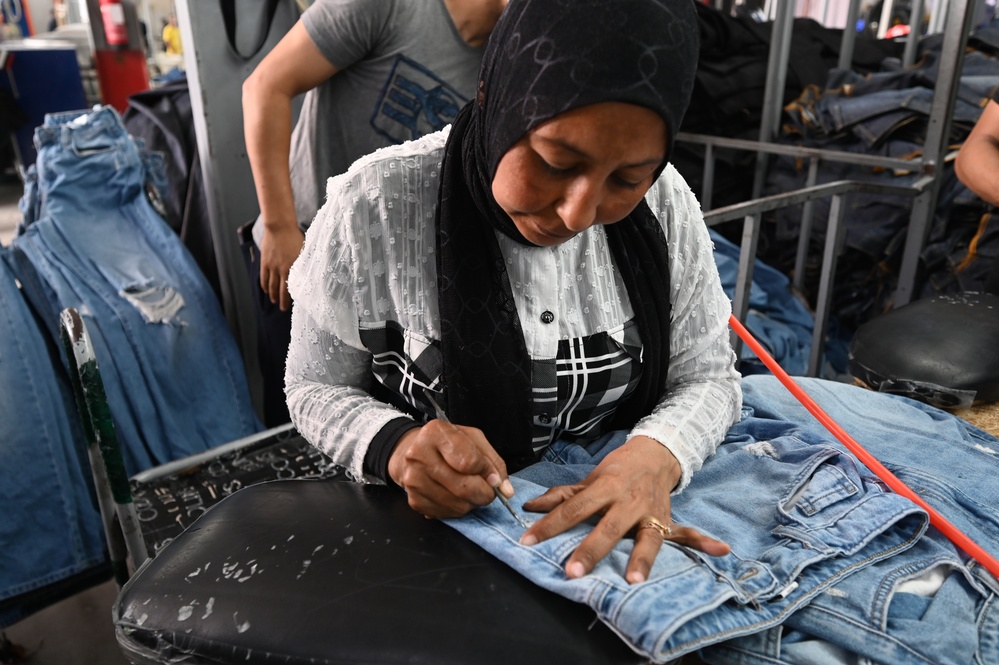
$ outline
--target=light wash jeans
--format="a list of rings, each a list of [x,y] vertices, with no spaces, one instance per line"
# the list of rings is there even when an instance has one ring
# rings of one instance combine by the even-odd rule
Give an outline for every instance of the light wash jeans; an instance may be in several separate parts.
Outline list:
[[[76,413],[70,388],[58,373],[56,347],[47,342],[15,282],[15,276],[7,264],[7,249],[0,246],[0,502],[5,514],[0,520],[0,629],[23,619],[24,611],[11,599],[104,564],[106,557],[101,520],[90,489],[90,475],[83,436]]]
[[[927,527],[926,515],[911,502],[891,492],[825,432],[797,426],[797,422],[754,417],[750,400],[743,417],[681,495],[672,498],[673,519],[732,545],[732,554],[714,558],[669,542],[665,543],[645,583],[629,585],[623,576],[633,542],[625,538],[588,576],[571,581],[563,574],[566,559],[592,528],[585,524],[530,548],[517,544],[523,531],[496,502],[449,524],[542,587],[589,606],[638,653],[662,663],[709,645],[776,627],[826,589],[854,573],[914,546]],[[511,502],[517,508],[548,486],[579,481],[609,451],[624,442],[624,433],[616,433],[586,447],[559,442],[548,451],[544,460],[511,478],[517,493]]]
[[[813,665],[866,662],[888,665],[996,665],[999,661],[999,584],[990,573],[962,553],[932,526],[914,547],[865,568],[827,588],[806,607],[790,616],[783,626],[710,647],[700,654],[708,663],[734,665],[809,663]],[[847,385],[808,379],[796,379],[811,397],[840,425],[929,504],[994,556],[999,556],[999,482],[996,477],[999,466],[999,441],[956,417],[904,397],[872,393]],[[823,427],[772,377],[753,377],[743,382],[744,403],[752,406],[756,417],[777,421],[794,420],[817,432]],[[938,577],[937,584],[928,584],[934,572]]]
[[[21,203],[25,221],[11,246],[14,266],[25,293],[57,341],[59,313],[64,307],[77,307],[88,324],[129,475],[246,436],[262,429],[253,411],[241,357],[213,292],[189,252],[153,207],[146,187],[162,183],[161,162],[142,151],[125,130],[116,111],[108,106],[92,112],[50,114],[34,136],[39,155]]]

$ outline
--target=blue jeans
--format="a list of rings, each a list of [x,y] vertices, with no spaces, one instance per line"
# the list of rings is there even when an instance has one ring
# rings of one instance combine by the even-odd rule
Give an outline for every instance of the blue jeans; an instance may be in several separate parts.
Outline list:
[[[3,602],[102,565],[106,562],[104,538],[100,517],[90,489],[90,472],[84,448],[85,444],[70,389],[58,370],[59,361],[31,313],[6,260],[8,250],[0,246],[0,501],[5,513],[0,525],[0,628],[15,623],[25,616],[21,608]]]
[[[935,528],[930,528],[914,547],[865,568],[831,586],[778,627],[709,647],[701,655],[712,664],[753,665],[808,662],[817,665],[843,663],[845,654],[863,657],[882,664],[968,665],[999,662],[999,584],[993,576],[962,553]],[[847,385],[804,379],[798,381],[829,415],[937,510],[994,556],[999,555],[999,485],[994,478],[999,449],[997,440],[959,419],[904,397],[868,393]],[[753,405],[756,415],[776,420],[795,419],[812,431],[822,427],[774,379],[754,376],[743,383],[745,403]],[[906,581],[927,579],[935,571],[939,582],[927,590],[901,586]]]
[[[789,422],[756,419],[749,410],[681,495],[673,497],[673,519],[732,545],[732,554],[714,558],[669,542],[664,544],[645,583],[630,585],[623,578],[633,541],[625,539],[586,576],[572,581],[563,574],[566,559],[592,528],[584,524],[530,548],[517,544],[523,530],[495,503],[448,523],[540,586],[589,606],[637,652],[661,663],[717,642],[774,628],[836,581],[915,544],[927,525],[926,514],[907,500],[885,490],[882,483],[825,434],[820,435]],[[625,441],[621,432],[585,448],[572,444],[556,443],[542,461],[511,478],[517,492],[512,502],[518,508],[549,485],[574,482],[584,477],[605,454]]]
[[[756,259],[753,272],[746,326],[783,368],[792,375],[802,375],[806,373],[811,344],[811,337],[814,324],[813,316],[792,292],[789,279],[783,273]],[[738,271],[740,248],[712,229],[710,233],[714,248],[714,258],[721,277],[723,287],[730,299],[734,297]],[[745,374],[766,371],[763,365],[749,348],[744,345],[740,356],[740,370]]]
[[[90,113],[50,114],[34,136],[39,156],[22,205],[26,221],[11,246],[13,263],[25,293],[57,340],[59,312],[68,306],[78,308],[88,325],[129,474],[257,432],[262,428],[253,411],[242,359],[209,284],[188,251],[152,206],[146,183],[162,184],[157,157],[143,154],[125,130],[117,113],[109,106]]]

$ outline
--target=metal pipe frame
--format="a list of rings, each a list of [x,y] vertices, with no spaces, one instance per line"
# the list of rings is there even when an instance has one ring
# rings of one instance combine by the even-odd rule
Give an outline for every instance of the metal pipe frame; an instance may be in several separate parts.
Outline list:
[[[772,141],[775,137],[783,105],[783,97],[785,88],[794,16],[794,2],[779,2],[777,6],[777,16],[772,26],[772,37],[770,46],[759,137],[761,142]],[[770,157],[764,153],[758,154],[753,187],[753,198],[757,197],[761,194]]]
[[[974,0],[950,0],[947,4],[947,24],[941,49],[940,76],[935,87],[924,148],[923,163],[923,174],[934,176],[931,187],[916,197],[910,217],[899,275],[898,287],[893,295],[892,304],[897,307],[907,304],[913,299],[920,257],[936,208],[939,196],[943,159],[946,154],[957,88],[964,59],[964,52],[973,19]]]
[[[835,276],[836,259],[842,247],[845,236],[843,197],[848,194],[857,192],[876,193],[895,196],[916,197],[930,187],[934,178],[924,177],[910,186],[889,185],[845,180],[810,187],[735,204],[704,213],[705,224],[709,227],[740,218],[744,219],[739,261],[733,299],[733,313],[740,322],[746,323],[753,272],[757,251],[762,215],[767,212],[827,197],[833,197],[825,242],[819,292],[816,302],[811,355],[808,370],[810,376],[817,376],[821,368],[823,347],[830,314],[832,290]],[[732,343],[738,357],[742,341],[733,333]]]

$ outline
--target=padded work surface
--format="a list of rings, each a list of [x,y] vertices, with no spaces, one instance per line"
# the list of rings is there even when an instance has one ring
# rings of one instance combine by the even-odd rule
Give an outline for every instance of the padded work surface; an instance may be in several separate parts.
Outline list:
[[[394,488],[328,480],[289,480],[254,485],[225,498],[141,568],[122,590],[113,612],[120,645],[135,663],[168,663],[186,653],[185,663],[394,663],[473,664],[635,663],[644,662],[585,607],[539,588],[446,525],[423,518],[408,507],[404,493]]]
[[[324,454],[293,429],[279,430],[249,445],[210,458],[170,474],[144,481],[130,480],[130,489],[140,522],[143,538],[150,553],[155,554],[217,502],[242,488],[262,482],[298,478],[346,478],[343,468],[336,465]]]
[[[852,374],[873,389],[908,396],[942,408],[971,405],[961,403],[962,397],[981,402],[999,402],[999,295],[967,293],[957,296],[932,298],[916,301],[871,320],[860,327],[850,345],[849,367]]]

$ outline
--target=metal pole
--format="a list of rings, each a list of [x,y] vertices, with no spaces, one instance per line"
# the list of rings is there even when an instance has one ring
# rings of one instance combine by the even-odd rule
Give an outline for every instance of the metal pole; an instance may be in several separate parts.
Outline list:
[[[761,122],[760,142],[771,142],[775,137],[783,105],[783,101],[792,33],[794,4],[790,2],[777,3],[780,12],[772,26],[770,47]],[[753,198],[758,198],[762,192],[769,160],[769,156],[765,154],[758,154],[752,194]]]
[[[803,206],[798,245],[794,270],[793,285],[799,292],[804,292],[805,265],[809,247],[812,224],[812,216],[814,201],[810,199],[803,204]],[[814,157],[809,160],[809,169],[806,183],[806,187],[812,187],[816,185],[818,176],[819,159]]]
[[[714,146],[710,144],[705,146],[705,157],[702,182],[702,202],[701,206],[703,211],[707,211],[711,210],[713,191],[713,185],[715,166]]]
[[[888,29],[891,18],[894,2],[893,0],[884,0],[881,16],[879,20],[877,35],[878,39],[883,39]]]
[[[739,262],[733,300],[733,314],[740,322],[745,323],[748,310],[754,266],[758,243],[762,213],[758,212],[744,218],[744,222],[740,252]],[[737,359],[741,351],[741,340],[733,332],[732,340]]]
[[[908,68],[912,66],[915,61],[917,51],[918,43],[921,38],[923,6],[923,0],[912,0],[910,22],[909,24],[910,28],[903,56],[903,67]]]
[[[808,375],[816,377],[820,375],[829,316],[832,303],[832,294],[838,256],[845,239],[844,210],[844,195],[834,195],[831,201],[819,290],[816,302],[815,317],[808,370]]]
[[[943,158],[946,153],[957,89],[963,64],[965,47],[972,20],[972,5],[974,0],[951,0],[946,31],[941,49],[940,75],[935,87],[924,148],[923,174],[933,178],[931,185],[914,200],[904,247],[898,286],[893,297],[893,305],[897,307],[909,303],[915,296],[915,285],[922,249],[936,210],[942,172]]]
[[[846,21],[842,38],[839,58],[838,63],[838,68],[843,69],[851,69],[852,63],[852,58],[856,40],[856,28],[859,12],[859,4],[860,0],[851,0],[848,4],[848,9]]]

